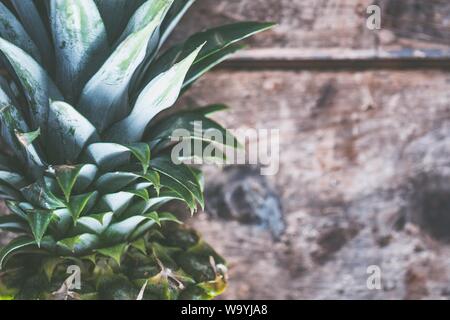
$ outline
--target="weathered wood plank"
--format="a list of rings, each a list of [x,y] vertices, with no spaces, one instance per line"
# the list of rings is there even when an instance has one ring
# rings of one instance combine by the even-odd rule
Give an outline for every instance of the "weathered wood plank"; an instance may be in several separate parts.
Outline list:
[[[250,40],[252,47],[258,49],[283,48],[326,52],[328,50],[338,54],[347,52],[351,50],[373,50],[377,55],[379,51],[399,55],[411,55],[411,50],[433,49],[435,54],[446,56],[450,46],[450,3],[440,0],[380,0],[376,2],[382,9],[381,30],[369,30],[366,26],[368,15],[365,9],[375,1],[367,0],[347,0],[343,1],[321,0],[210,0],[198,0],[176,31],[173,41],[180,41],[193,32],[212,26],[243,20],[266,20],[278,22],[278,26],[273,30],[257,36]]]
[[[450,51],[442,50],[429,50],[425,49],[392,51],[372,50],[322,49],[307,50],[305,49],[251,49],[237,53],[218,67],[222,69],[253,70],[269,69],[298,70],[342,70],[399,69],[437,69],[441,70],[450,68]]]
[[[281,242],[275,243],[269,233],[258,227],[201,215],[191,221],[231,262],[231,285],[225,298],[283,299],[288,298],[399,298],[448,297],[447,283],[450,248],[441,243],[450,236],[450,222],[444,218],[449,209],[450,175],[447,169],[450,163],[450,73],[435,71],[377,72],[252,72],[240,71],[232,72],[216,71],[202,79],[183,100],[182,104],[228,103],[232,108],[229,114],[217,117],[230,128],[242,127],[280,129],[281,137],[280,172],[269,179],[279,194],[284,208],[287,230]],[[366,268],[371,265],[381,266],[383,280],[383,290],[368,290]],[[209,175],[210,181],[218,181],[221,174],[211,168]]]

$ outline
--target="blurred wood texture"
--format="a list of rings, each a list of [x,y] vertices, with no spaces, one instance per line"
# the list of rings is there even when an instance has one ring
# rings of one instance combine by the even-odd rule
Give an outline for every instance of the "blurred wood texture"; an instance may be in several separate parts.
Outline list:
[[[175,34],[174,43],[207,26],[242,20],[266,20],[279,22],[278,27],[249,41],[252,49],[237,55],[228,63],[201,79],[183,99],[179,105],[224,102],[232,107],[230,113],[216,116],[230,128],[272,128],[281,130],[281,162],[279,175],[268,178],[282,199],[287,229],[282,241],[275,243],[268,233],[260,228],[201,215],[192,221],[230,261],[230,289],[223,298],[260,299],[378,298],[382,299],[449,298],[449,278],[450,246],[433,236],[432,213],[425,196],[450,190],[448,168],[450,156],[450,53],[450,2],[442,0],[377,0],[382,7],[382,29],[374,32],[366,28],[366,8],[375,1],[363,0],[198,0]],[[379,265],[383,272],[383,290],[368,290],[366,269],[370,265]],[[215,180],[222,173],[212,168],[208,178]],[[436,204],[447,209],[447,203]]]
[[[237,55],[229,62],[222,65],[245,68],[317,68],[378,68],[382,67],[395,68],[442,67],[444,61],[450,61],[450,4],[443,0],[426,1],[422,0],[343,0],[339,1],[321,0],[294,1],[290,0],[199,0],[175,35],[174,41],[180,41],[193,32],[210,26],[244,20],[275,21],[279,26],[273,30],[257,36],[249,41],[252,49]],[[381,7],[381,30],[370,30],[365,26],[368,18],[367,7],[374,3]]]

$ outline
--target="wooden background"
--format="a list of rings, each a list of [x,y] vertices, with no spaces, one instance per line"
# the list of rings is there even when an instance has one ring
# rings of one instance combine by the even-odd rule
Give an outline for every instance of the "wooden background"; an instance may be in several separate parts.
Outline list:
[[[179,106],[225,102],[233,108],[227,113],[216,117],[230,128],[280,129],[281,137],[279,174],[263,178],[251,167],[219,169],[207,167],[207,210],[190,221],[230,262],[230,286],[223,299],[405,299],[450,298],[450,55],[450,3],[445,0],[198,0],[176,31],[172,43],[183,40],[190,34],[203,28],[241,20],[266,20],[278,22],[278,27],[249,41],[251,48],[201,79],[181,101]],[[374,2],[382,7],[382,30],[371,31],[366,28],[366,8]],[[382,290],[369,290],[367,286],[367,268],[374,265],[381,269]]]
[[[247,168],[220,170],[208,168],[209,189],[217,190],[208,196],[208,213],[199,214],[192,222],[230,261],[230,288],[224,298],[260,299],[377,298],[381,299],[450,298],[450,248],[447,244],[450,237],[450,53],[450,2],[442,0],[382,0],[377,2],[383,9],[381,30],[371,31],[366,28],[366,8],[375,1],[359,0],[198,0],[177,31],[174,42],[207,26],[242,20],[267,20],[279,22],[278,27],[250,40],[251,49],[234,57],[232,61],[203,78],[183,99],[180,105],[222,102],[229,104],[233,110],[217,118],[231,128],[281,129],[280,170],[276,176],[262,178]],[[272,214],[276,221],[267,225],[286,226],[278,242],[268,229],[239,217],[239,209]],[[372,265],[380,266],[382,274],[382,290],[368,290],[366,269]],[[238,193],[242,202],[231,201]],[[259,206],[251,205],[256,198]]]

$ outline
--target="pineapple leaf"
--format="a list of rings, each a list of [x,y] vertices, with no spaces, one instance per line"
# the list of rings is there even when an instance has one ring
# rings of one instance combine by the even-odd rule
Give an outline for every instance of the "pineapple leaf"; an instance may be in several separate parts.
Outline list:
[[[49,111],[49,99],[56,100],[62,100],[62,96],[57,88],[45,70],[32,58],[24,51],[4,39],[0,39],[0,49],[5,56],[11,68],[14,72],[21,84],[29,104],[29,111],[32,129],[36,129],[40,127],[46,137],[47,122]]]
[[[210,143],[214,142],[220,144],[233,148],[242,147],[236,138],[231,133],[216,122],[202,115],[205,110],[199,112],[198,110],[193,110],[173,115],[163,119],[154,126],[150,127],[145,139],[156,152],[166,147],[168,143],[174,142],[172,134],[178,131],[183,130],[190,133],[190,136],[182,138],[190,138],[196,140],[204,141]],[[213,136],[221,136],[223,141],[215,141]]]
[[[148,220],[148,218],[141,216],[134,216],[124,220],[120,222],[113,224],[107,228],[103,234],[103,237],[109,241],[115,242],[126,241],[130,236],[136,229],[140,224]]]
[[[176,216],[168,212],[161,212],[163,213],[159,213],[159,220],[162,222],[173,222],[178,224],[182,224],[184,223],[179,220],[178,220]]]
[[[41,181],[39,181],[32,184],[21,189],[21,193],[22,193],[26,200],[33,204],[39,205],[41,207],[45,209],[53,210],[62,208],[66,208],[64,202],[53,194],[49,189],[47,185]]]
[[[194,139],[189,139],[183,143],[191,143],[189,152],[180,152],[176,155],[178,162],[186,163],[223,165],[227,158],[221,149],[215,143],[202,140],[198,142]]]
[[[23,26],[35,44],[39,49],[43,61],[45,66],[49,67],[53,61],[52,57],[53,53],[53,48],[50,39],[49,35],[39,13],[35,4],[32,0],[10,0],[19,17],[21,21]]]
[[[195,63],[189,71],[183,84],[183,91],[186,91],[193,83],[210,70],[224,61],[236,52],[245,48],[247,46],[240,44],[235,44],[225,48]]]
[[[39,127],[37,130],[30,132],[20,133],[22,132],[16,132],[16,136],[23,146],[27,147],[31,145],[41,134],[41,131]]]
[[[114,125],[107,133],[106,136],[109,140],[120,143],[127,143],[140,141],[149,122],[158,114],[162,111],[170,107],[176,102],[186,75],[193,62],[204,45],[198,46],[198,48],[191,52],[189,56],[179,63],[175,65],[166,72],[160,75],[153,80],[144,88],[139,96],[131,113],[128,117]]]
[[[75,236],[75,237],[64,239],[57,242],[57,246],[61,246],[73,252],[75,251],[75,247],[78,242],[79,244],[80,238],[80,236]]]
[[[125,163],[129,160],[130,152],[128,148],[124,146],[119,144],[107,143],[95,143],[88,146],[87,151],[87,157],[96,163],[102,170],[108,171],[113,169]]]
[[[128,107],[128,94],[129,84],[135,72],[143,61],[146,56],[148,43],[151,37],[160,24],[171,2],[167,0],[147,1],[150,5],[143,17],[145,23],[135,22],[130,22],[133,26],[140,27],[137,31],[132,27],[132,33],[124,39],[100,69],[88,82],[82,92],[79,104],[79,109],[95,126],[99,132],[103,132],[108,126],[122,118],[129,112]],[[161,1],[164,1],[165,5],[160,5]],[[141,16],[138,11],[135,16]]]
[[[172,189],[175,184],[182,187],[186,190],[193,195],[203,208],[204,206],[204,199],[200,183],[197,178],[187,166],[182,164],[176,165],[171,161],[169,157],[162,157],[154,158],[151,163],[152,168],[160,173],[170,180],[174,182],[168,187]],[[178,187],[175,191],[180,194],[180,189]],[[161,185],[164,185],[163,180]]]
[[[202,43],[206,42],[206,44],[195,61],[197,63],[211,55],[235,43],[258,33],[272,28],[276,24],[272,23],[250,22],[242,22],[225,25],[204,31],[193,35],[184,43],[184,52],[188,52]]]
[[[271,23],[245,22],[226,25],[195,34],[183,43],[175,46],[171,48],[161,55],[150,67],[143,79],[145,80],[139,85],[143,86],[153,79],[159,74],[169,69],[174,64],[185,58],[193,49],[206,42],[206,44],[199,53],[192,68],[195,68],[187,78],[187,82],[183,86],[185,87],[221,61],[230,54],[240,49],[241,47],[232,45],[259,32],[269,29],[275,25]],[[194,66],[212,55],[215,55],[197,67]],[[233,47],[225,50],[228,46]]]
[[[56,179],[64,195],[67,202],[69,202],[73,187],[74,187],[83,166],[81,165],[73,166],[69,166],[66,165],[54,167]]]
[[[132,193],[145,201],[149,201],[149,194],[147,190],[145,189],[141,189],[139,190],[127,191],[131,193]]]
[[[14,214],[19,217],[23,219],[26,219],[27,215],[25,211],[25,210],[32,209],[32,207],[31,205],[25,209],[21,207],[22,204],[15,201],[7,201],[5,202],[8,209]]]
[[[140,178],[140,176],[134,173],[128,172],[111,172],[103,175],[99,177],[95,184],[96,189],[105,194],[117,192],[121,190],[133,182]]]
[[[126,250],[127,246],[127,244],[123,243],[121,244],[107,248],[99,249],[95,250],[99,253],[107,257],[112,258],[120,267],[122,257]]]
[[[83,212],[89,210],[90,205],[88,204],[93,203],[95,203],[96,198],[97,200],[98,192],[96,191],[85,194],[74,196],[70,198],[70,200],[68,204],[68,207],[72,216],[74,224],[76,225],[79,217],[80,217]]]
[[[75,162],[81,152],[87,144],[99,141],[98,135],[94,126],[70,105],[64,102],[55,101],[50,104],[50,115],[48,124],[51,134],[48,135],[48,154],[56,163],[63,164],[71,163]]]
[[[13,158],[9,155],[8,156],[3,154],[0,151],[0,170],[9,171],[19,171],[19,169],[17,165],[17,163],[15,163],[15,159]]]
[[[104,195],[100,201],[97,211],[112,211],[115,215],[119,215],[128,207],[135,195],[135,194],[128,192],[119,192],[117,193]]]
[[[77,225],[82,227],[88,230],[89,233],[94,233],[100,235],[110,224],[112,220],[113,214],[112,212],[106,212],[108,213],[96,214],[83,217],[82,217],[77,221]]]
[[[29,231],[26,224],[24,224],[23,219],[22,219],[17,216],[11,215],[7,215],[9,216],[0,216],[0,229],[7,231],[21,233]]]
[[[199,183],[202,193],[205,191],[205,178],[204,174],[202,170],[196,167],[189,167],[189,168],[193,174],[194,174],[197,179],[197,180]]]
[[[141,252],[146,255],[147,254],[146,243],[145,239],[143,238],[141,238],[131,243],[131,247],[135,248]]]
[[[61,88],[68,102],[75,103],[84,85],[98,68],[104,60],[104,58],[108,52],[108,43],[106,31],[103,22],[96,5],[93,0],[74,1],[62,0],[55,0],[50,2],[50,8],[51,24],[55,46],[58,84],[61,83]]]
[[[5,171],[0,170],[0,182],[3,182],[16,189],[17,190],[19,190],[29,184],[28,183],[27,180],[21,175],[15,172]]]
[[[143,177],[143,178],[151,183],[154,187],[158,195],[159,195],[160,190],[161,186],[160,177],[159,173],[155,171],[148,171]]]
[[[128,162],[131,153],[140,163],[145,174],[149,165],[150,157],[150,149],[148,145],[144,143],[136,143],[128,145],[124,145],[113,143],[93,143],[87,149],[87,157],[91,159],[104,170],[111,170],[120,166]]]
[[[191,111],[195,111],[195,112],[204,116],[208,116],[218,112],[229,110],[229,108],[227,105],[221,104],[211,104],[213,105],[209,105],[202,107],[197,108]]]
[[[85,164],[87,165],[83,165],[79,173],[73,189],[76,192],[84,192],[91,184],[95,179],[97,175],[98,170],[97,166],[96,166],[92,164]]]
[[[185,202],[192,214],[196,211],[197,207],[197,205],[194,197],[193,194],[180,183],[177,181],[163,174],[161,176],[161,186],[169,190],[174,194],[176,199],[181,199],[181,201]]]
[[[37,47],[23,27],[21,23],[17,20],[13,13],[2,3],[0,3],[0,36],[4,39],[8,41],[19,47],[25,51],[35,59],[36,61],[41,62],[41,57],[39,51]]]
[[[149,145],[145,143],[134,143],[132,144],[126,145],[135,157],[137,159],[138,159],[142,166],[144,176],[146,174],[150,163],[151,154]]]
[[[51,257],[45,259],[42,264],[42,268],[49,282],[51,282],[54,272],[57,266],[63,262],[63,259],[62,259],[58,257]]]
[[[105,24],[109,38],[111,43],[119,36],[122,31],[126,26],[130,18],[138,7],[145,1],[141,0],[134,1],[126,0],[95,0],[96,4]]]
[[[71,229],[74,225],[72,215],[69,209],[67,208],[64,208],[60,209],[54,210],[54,214],[56,218],[54,225],[54,229],[58,238],[60,238],[66,236],[69,229]]]
[[[27,124],[18,109],[12,105],[12,102],[2,89],[0,89],[0,102],[2,106],[0,113],[1,134],[3,139],[23,165],[25,165],[34,177],[38,177],[42,171],[43,162],[32,142],[30,138],[33,138],[34,133],[26,134],[29,130]]]
[[[160,46],[165,42],[181,19],[188,10],[194,3],[197,0],[175,0],[167,15],[161,27],[161,35]]]
[[[167,191],[161,191],[161,194],[157,197],[151,197],[148,201],[142,200],[138,201],[132,205],[124,212],[123,217],[129,217],[135,215],[142,215],[147,212],[157,210],[163,205],[170,201],[175,200],[184,201],[184,199],[177,194],[173,192]]]
[[[181,221],[176,218],[173,214],[166,212],[159,213],[155,212],[151,212],[146,214],[145,215],[145,216],[154,221],[161,227],[161,222],[174,222],[178,224],[183,224]]]
[[[145,214],[145,218],[146,217],[153,221],[160,227],[161,227],[161,222],[159,216],[157,212],[152,212]]]
[[[14,189],[10,187],[5,184],[0,184],[0,199],[3,200],[20,200],[21,198],[21,196],[19,192],[18,192]]]
[[[125,40],[130,35],[151,25],[153,30],[157,31],[162,23],[166,15],[174,0],[149,0],[139,7],[129,21],[124,31],[118,41],[119,43]],[[159,32],[156,32],[157,37],[159,41]],[[148,51],[152,51],[152,48],[148,48]]]
[[[35,239],[37,246],[40,247],[42,239],[47,229],[54,217],[53,212],[48,210],[34,210],[28,212],[27,217],[28,222]]]
[[[29,237],[23,236],[24,237],[20,237],[13,240],[8,244],[0,250],[0,270],[3,270],[7,261],[7,259],[11,257],[11,255],[16,254],[22,249],[29,246],[34,245],[36,244],[35,240],[30,239]]]
[[[83,234],[74,237],[61,240],[57,242],[57,246],[62,249],[68,250],[74,254],[81,254],[92,249],[93,248],[97,247],[100,242],[100,238],[96,235],[92,234]]]

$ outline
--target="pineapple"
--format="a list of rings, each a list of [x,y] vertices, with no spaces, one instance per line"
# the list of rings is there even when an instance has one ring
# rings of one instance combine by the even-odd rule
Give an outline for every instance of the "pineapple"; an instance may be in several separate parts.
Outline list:
[[[254,34],[272,27],[271,23],[243,22],[219,27],[195,34],[184,42],[164,50],[160,50],[174,27],[195,0],[0,0],[0,48],[3,68],[7,70],[0,79],[0,122],[3,151],[0,155],[0,195],[5,200],[10,213],[0,217],[0,229],[14,233],[16,238],[0,250],[0,299],[212,299],[223,292],[227,283],[225,261],[194,231],[186,227],[172,214],[164,209],[170,201],[184,202],[193,214],[204,203],[202,177],[198,168],[174,163],[171,154],[174,144],[170,136],[176,128],[194,132],[193,121],[202,121],[204,131],[215,130],[228,134],[221,126],[209,118],[210,114],[225,109],[221,104],[192,108],[182,112],[161,113],[174,105],[179,96],[207,71],[244,46],[238,42]],[[81,278],[81,288],[72,288],[75,277]],[[235,147],[239,144],[234,140],[230,147]]]

